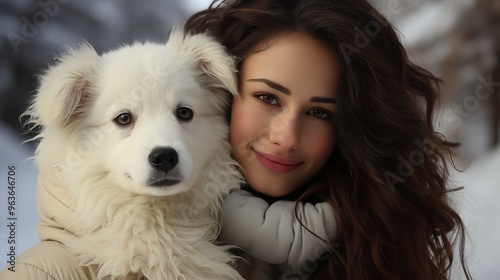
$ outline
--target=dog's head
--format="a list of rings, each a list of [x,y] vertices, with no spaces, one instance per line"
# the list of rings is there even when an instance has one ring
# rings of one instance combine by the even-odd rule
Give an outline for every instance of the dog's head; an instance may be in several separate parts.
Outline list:
[[[233,59],[220,44],[210,37],[201,34],[189,35],[175,29],[166,44],[138,43],[120,48],[100,56],[87,44],[61,58],[41,76],[40,88],[28,112],[33,122],[44,127],[41,138],[44,145],[38,148],[49,150],[41,153],[54,156],[51,161],[69,173],[100,173],[127,190],[148,195],[168,195],[188,190],[193,186],[204,166],[218,153],[227,149],[228,126],[226,118],[232,95],[236,94],[236,72]]]

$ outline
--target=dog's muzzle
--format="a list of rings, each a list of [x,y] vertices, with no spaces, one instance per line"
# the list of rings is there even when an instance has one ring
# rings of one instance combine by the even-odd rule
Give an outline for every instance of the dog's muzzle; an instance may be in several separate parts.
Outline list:
[[[148,160],[151,166],[156,169],[157,179],[153,179],[149,186],[156,186],[160,187],[165,186],[170,186],[178,183],[181,181],[178,177],[173,174],[168,173],[178,173],[176,172],[169,172],[176,167],[179,161],[178,154],[175,149],[168,147],[156,147],[149,155]]]

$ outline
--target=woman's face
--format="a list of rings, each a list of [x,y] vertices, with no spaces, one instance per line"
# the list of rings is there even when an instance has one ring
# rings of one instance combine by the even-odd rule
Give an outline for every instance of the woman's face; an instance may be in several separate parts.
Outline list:
[[[239,96],[235,98],[232,108],[230,138],[235,160],[242,166],[247,183],[260,193],[276,197],[287,195],[306,183],[324,166],[334,148],[335,140],[332,117],[335,111],[335,101],[340,78],[340,66],[336,54],[325,44],[303,33],[293,33],[281,37],[263,51],[254,53],[243,61],[240,75]]]

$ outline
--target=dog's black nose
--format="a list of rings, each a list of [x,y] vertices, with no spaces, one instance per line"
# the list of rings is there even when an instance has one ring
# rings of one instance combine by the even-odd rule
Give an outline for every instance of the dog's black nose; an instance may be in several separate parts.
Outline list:
[[[176,151],[172,148],[166,147],[160,147],[153,149],[149,156],[149,161],[152,166],[156,169],[162,171],[166,173],[175,167],[178,162],[178,155]]]

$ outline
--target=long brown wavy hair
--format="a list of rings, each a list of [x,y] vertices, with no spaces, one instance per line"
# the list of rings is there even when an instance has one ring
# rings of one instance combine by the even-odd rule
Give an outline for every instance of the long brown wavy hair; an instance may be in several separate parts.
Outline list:
[[[239,67],[245,58],[271,44],[276,35],[285,32],[304,32],[328,44],[340,59],[343,71],[341,89],[337,98],[337,110],[334,119],[337,143],[329,162],[301,196],[300,201],[313,197],[330,202],[336,212],[341,246],[331,247],[326,260],[320,262],[314,279],[409,279],[434,280],[449,279],[454,258],[454,248],[458,248],[459,260],[465,278],[471,279],[464,257],[465,228],[460,217],[448,202],[448,165],[446,158],[458,144],[449,142],[433,127],[433,116],[438,97],[438,79],[429,72],[410,62],[394,28],[371,4],[363,0],[214,0],[210,7],[190,17],[185,26],[186,31],[195,33],[206,32],[220,39],[223,45],[236,57]]]

